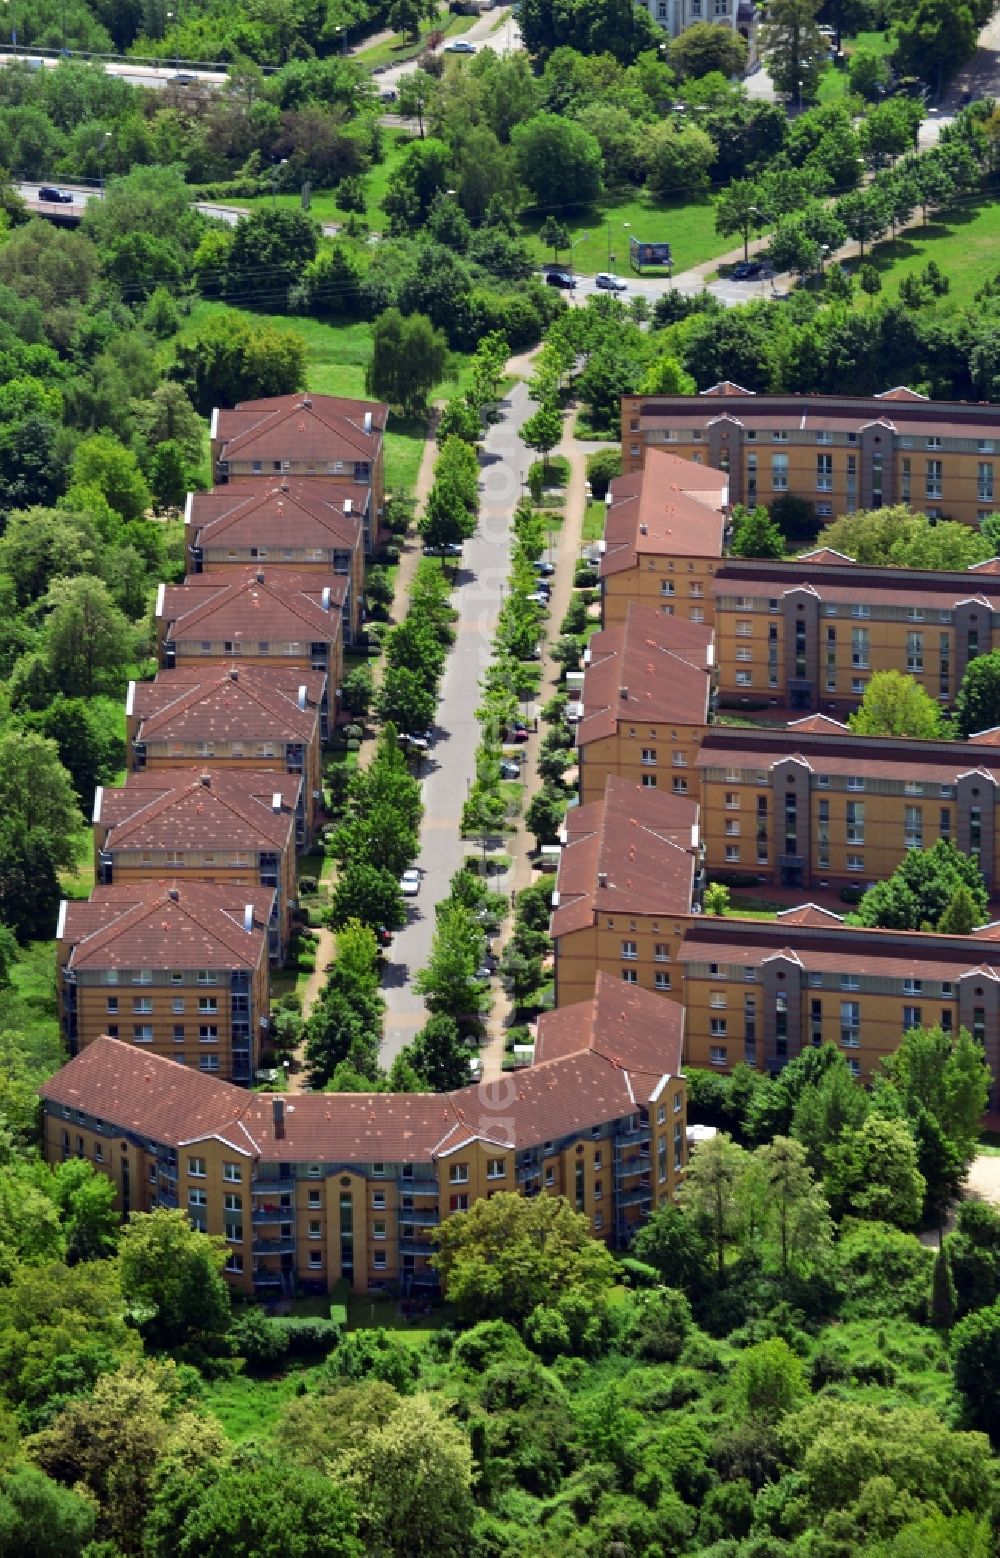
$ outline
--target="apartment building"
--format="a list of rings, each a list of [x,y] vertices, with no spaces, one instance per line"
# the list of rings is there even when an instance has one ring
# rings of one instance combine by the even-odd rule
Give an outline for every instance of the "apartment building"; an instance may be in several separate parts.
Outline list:
[[[389,408],[384,404],[328,396],[299,393],[238,403],[235,408],[213,410],[210,428],[212,469],[217,483],[255,479],[313,479],[361,485],[370,491],[368,507],[373,538],[382,516],[385,500],[383,443]]]
[[[653,606],[631,604],[624,620],[593,635],[587,649],[576,736],[581,802],[586,805],[602,797],[609,775],[618,775],[649,790],[666,789],[677,795],[697,794],[697,775],[692,775],[713,702],[714,639],[711,628],[676,617],[662,616]]]
[[[643,465],[613,480],[609,488],[601,562],[602,622],[605,627],[624,621],[630,604],[636,603],[698,623],[713,624],[715,603],[710,582],[720,566],[728,536],[729,481],[725,472],[659,448],[650,448]]]
[[[985,732],[966,742],[861,737],[828,716],[810,715],[784,728],[713,727],[706,731],[697,761],[706,870],[713,876],[730,871],[755,874],[761,883],[792,888],[867,885],[890,876],[910,849],[930,849],[939,838],[949,840],[978,861],[990,892],[997,890],[1000,841],[1000,748],[997,731]]]
[[[325,577],[257,567],[234,579],[208,574],[189,576],[181,586],[159,586],[155,609],[158,660],[167,669],[186,665],[229,664],[241,658],[258,666],[293,667],[327,673],[325,713],[334,717],[343,673],[343,617],[347,596],[347,580],[330,575]]]
[[[263,772],[285,773],[303,781],[296,808],[296,844],[304,848],[312,834],[315,810],[321,796],[321,702],[325,698],[326,674],[290,667],[281,669],[249,665],[215,666],[187,666],[158,673],[154,681],[129,683],[126,701],[126,739],[128,768],[134,772],[184,770],[210,763],[213,772],[232,769],[247,775]]]
[[[756,11],[754,0],[642,0],[650,15],[671,37],[676,38],[691,25],[705,23],[726,27],[739,33],[752,46],[755,27]]]
[[[685,1063],[724,1071],[743,1061],[767,1071],[775,1071],[805,1048],[832,1042],[844,1053],[855,1076],[868,1082],[882,1059],[897,1048],[901,1034],[911,1026],[965,1027],[983,1047],[995,1078],[1000,1076],[1000,926],[988,925],[966,937],[850,927],[831,912],[807,905],[779,914],[776,921],[710,917],[686,929],[678,957],[686,1016]]]
[[[249,1086],[256,1073],[269,1015],[268,931],[276,892],[271,888],[200,883],[165,886],[161,883],[135,882],[96,887],[89,902],[63,901],[57,925],[57,983],[62,1031],[71,1055],[79,1055],[114,1038],[139,1073],[157,1056],[206,1075]]]
[[[268,938],[271,961],[281,961],[287,952],[291,911],[296,901],[296,818],[302,808],[303,776],[274,772],[246,772],[231,765],[227,768],[159,769],[130,773],[122,787],[97,787],[93,810],[95,881],[103,885],[158,881],[219,883],[227,887],[260,886],[274,890],[275,898]]]
[[[434,1232],[443,1220],[496,1191],[563,1194],[588,1217],[594,1237],[623,1247],[636,1224],[675,1193],[685,1165],[686,1091],[681,1066],[684,1018],[680,1006],[626,987],[617,979],[600,979],[584,1003],[541,1017],[537,1062],[512,1078],[442,1094],[250,1094],[106,1036],[89,1045],[43,1086],[45,1153],[49,1162],[84,1156],[112,1179],[121,1215],[161,1206],[184,1207],[196,1226],[227,1241],[226,1273],[234,1287],[246,1292],[328,1291],[344,1277],[354,1290],[434,1288]]]
[[[859,705],[872,672],[893,669],[913,677],[934,700],[953,703],[970,660],[1000,644],[1000,564],[995,559],[962,572],[940,573],[898,568],[859,568],[852,560],[825,549],[789,561],[728,559],[715,578],[716,636],[720,704],[736,708],[774,706],[802,710],[846,711]]]
[[[699,913],[702,876],[697,804],[683,796],[638,786],[623,778],[609,777],[602,799],[569,810],[565,820],[550,926],[555,955],[555,1005],[559,1007],[589,998],[600,971],[628,985],[681,998],[676,962],[679,945],[691,918]]]
[[[623,396],[622,401],[623,473],[640,470],[651,449],[665,447],[682,458],[697,460],[727,473],[731,503],[771,505],[776,498],[789,494],[812,501],[820,521],[858,510],[905,502],[925,512],[976,525],[995,511],[1000,495],[1000,404],[933,401],[901,385],[871,397],[759,395],[726,381],[695,396]]]
[[[249,570],[266,566],[268,573],[295,574],[328,582],[329,575],[346,582],[341,621],[345,644],[352,645],[362,622],[369,490],[354,483],[347,492],[336,483],[318,480],[291,483],[239,482],[215,488],[210,492],[188,494],[185,510],[185,537],[190,576],[220,579],[245,579]]]

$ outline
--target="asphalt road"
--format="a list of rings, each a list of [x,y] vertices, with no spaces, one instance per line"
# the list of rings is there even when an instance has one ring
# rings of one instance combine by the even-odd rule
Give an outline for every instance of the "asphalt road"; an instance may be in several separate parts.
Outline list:
[[[419,896],[408,901],[409,919],[388,950],[383,981],[387,1010],[381,1060],[386,1067],[426,1021],[424,1003],[411,986],[414,974],[428,962],[435,922],[434,906],[448,895],[450,879],[476,844],[460,837],[461,811],[475,773],[475,751],[480,734],[474,713],[479,703],[479,684],[491,658],[493,639],[508,572],[510,521],[532,456],[517,433],[534,408],[524,383],[517,383],[502,406],[501,418],[490,428],[483,443],[479,525],[475,536],[465,544],[452,601],[457,609],[456,642],[446,662],[432,748],[423,761],[422,792],[424,811],[418,867],[422,873]]]

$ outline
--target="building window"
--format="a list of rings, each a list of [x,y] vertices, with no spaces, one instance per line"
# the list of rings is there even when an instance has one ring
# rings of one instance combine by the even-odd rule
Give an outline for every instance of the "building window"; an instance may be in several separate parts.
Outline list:
[[[994,468],[992,462],[978,463],[977,484],[977,495],[979,500],[992,502],[994,497]]]
[[[310,1209],[318,1209],[321,1205],[321,1192],[317,1189],[309,1189],[308,1194],[308,1199],[307,1204]]]
[[[907,644],[906,665],[908,674],[922,674],[924,667],[924,633],[915,631],[907,633]]]
[[[671,977],[669,973],[658,971],[654,975],[654,988],[659,991],[669,991],[671,988]]]
[[[224,1162],[223,1165],[222,1177],[225,1182],[240,1183],[242,1180],[242,1165],[232,1162]]]
[[[243,1254],[235,1251],[227,1254],[224,1270],[230,1274],[242,1274],[244,1267]]]
[[[709,1056],[711,1066],[726,1066],[727,1062],[727,1047],[714,1045],[710,1047]]]
[[[740,858],[740,849],[738,845],[725,845],[725,860],[728,862],[739,862]]]
[[[449,1182],[453,1184],[463,1183],[467,1183],[469,1179],[469,1167],[467,1163],[457,1163],[450,1165],[449,1171]]]
[[[206,1177],[207,1171],[205,1157],[193,1157],[189,1156],[187,1162],[187,1171],[189,1176],[201,1178]]]
[[[868,629],[862,628],[852,628],[851,632],[852,650],[852,666],[856,669],[868,669],[870,665],[870,633]]]
[[[853,802],[849,801],[846,807],[846,840],[849,844],[863,845],[865,841],[864,824],[864,803]]]
[[[925,489],[925,497],[930,498],[942,498],[942,477],[943,461],[936,459],[931,459],[926,462]]]
[[[387,1252],[383,1251],[375,1251],[373,1254],[373,1269],[377,1271],[383,1271],[387,1269]]]
[[[788,454],[773,454],[772,459],[772,489],[776,492],[783,492],[788,490]]]
[[[922,1008],[910,1005],[903,1006],[903,1028],[904,1032],[914,1028],[918,1028],[922,1026]]]
[[[904,845],[907,850],[923,848],[923,808],[919,806],[906,805],[904,815]]]
[[[714,1017],[710,1019],[710,1032],[712,1036],[719,1037],[725,1037],[727,1033],[727,1019]]]
[[[644,773],[641,776],[641,785],[645,788],[658,788],[656,774]]]
[[[620,971],[623,982],[634,985],[638,983],[638,979],[637,970],[630,968],[624,968]]]
[[[860,1003],[855,1001],[843,1001],[841,1005],[841,1045],[850,1048],[860,1048]]]
[[[643,765],[650,766],[655,766],[657,762],[657,749],[647,748],[643,748],[641,759]]]
[[[386,1231],[387,1225],[384,1219],[374,1220],[373,1227],[373,1238],[377,1240],[386,1240]]]
[[[817,491],[824,492],[830,492],[833,488],[833,467],[832,454],[821,454],[816,456],[816,465],[817,469],[816,480]]]
[[[654,962],[669,962],[669,949],[667,944],[660,943],[656,943],[653,950]]]
[[[491,1180],[506,1178],[506,1159],[495,1159],[488,1161],[487,1172],[487,1178]]]
[[[152,1025],[146,1024],[133,1025],[133,1041],[139,1043],[145,1043],[152,1042],[153,1038],[153,1029]]]
[[[372,1203],[373,1209],[379,1210],[387,1208],[387,1196],[384,1190],[373,1191],[372,1198]]]
[[[621,956],[623,960],[636,960],[638,956],[637,943],[631,940],[623,940],[621,943]]]

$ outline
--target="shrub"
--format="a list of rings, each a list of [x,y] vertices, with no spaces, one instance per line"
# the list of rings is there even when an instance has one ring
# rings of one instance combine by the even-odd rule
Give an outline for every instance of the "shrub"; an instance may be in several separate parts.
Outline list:
[[[337,1320],[318,1317],[291,1317],[279,1317],[271,1322],[284,1338],[284,1346],[289,1356],[297,1358],[323,1357],[332,1352],[339,1344],[343,1327]]]
[[[622,473],[622,457],[620,449],[610,449],[596,452],[588,457],[586,463],[587,477],[591,484],[593,496],[598,499],[603,499],[606,495],[610,482]]]

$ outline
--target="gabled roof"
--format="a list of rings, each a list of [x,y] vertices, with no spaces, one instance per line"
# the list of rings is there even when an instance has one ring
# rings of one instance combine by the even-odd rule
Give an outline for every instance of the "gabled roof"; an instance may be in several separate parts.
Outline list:
[[[687,798],[635,785],[618,776],[610,776],[602,800],[569,810],[564,825],[567,842],[560,855],[556,894],[550,928],[553,938],[592,925],[597,914],[687,915],[691,912],[695,873],[698,805]]]
[[[252,1094],[106,1036],[95,1040],[41,1087],[42,1096],[53,1104],[79,1110],[166,1145],[180,1146],[215,1136],[264,1161],[340,1163],[405,1162],[431,1164],[479,1140],[509,1149],[530,1147],[627,1116],[656,1097],[667,1079],[681,1075],[683,1015],[680,1005],[599,975],[594,998],[544,1017],[541,1047],[554,1053],[511,1077],[442,1094]]]
[[[293,573],[279,568],[250,568],[241,576],[210,570],[190,577],[180,586],[160,586],[156,616],[166,624],[167,636],[177,643],[214,637],[226,641],[253,643],[289,640],[335,642],[341,633],[341,614],[349,586],[345,576]]]
[[[841,565],[845,564],[852,565],[856,563],[855,559],[834,549],[824,546],[810,551],[798,554],[797,560],[801,562],[812,562],[825,563],[833,565]]]
[[[722,556],[729,477],[724,472],[683,459],[663,449],[649,448],[643,470],[612,480],[605,524],[605,550],[601,566],[602,577],[635,566],[639,557],[649,555],[718,557]]]
[[[849,726],[826,715],[818,713],[812,713],[799,719],[789,722],[787,729],[802,734],[829,734],[833,735],[850,734]]]
[[[585,671],[581,696],[582,716],[576,732],[578,748],[614,734],[620,723],[679,723],[701,725],[706,723],[711,689],[710,669],[714,662],[714,635],[710,628],[677,616],[664,616],[653,608],[630,603],[625,622],[600,630],[589,642],[590,662]]]
[[[252,545],[271,549],[312,547],[353,549],[360,543],[363,517],[369,502],[370,489],[357,483],[346,484],[320,478],[273,484],[261,478],[251,482],[237,482],[218,487],[209,492],[191,494],[186,522],[193,544],[208,550],[225,544],[232,547]]]
[[[795,958],[806,971],[846,976],[903,979],[916,977],[954,982],[982,969],[984,979],[1000,977],[992,966],[982,964],[980,940],[992,940],[988,927],[969,936],[945,936],[933,933],[861,928],[810,911],[800,922],[786,915],[776,922],[729,917],[705,919],[687,924],[678,956],[680,962],[759,967],[776,958]]]
[[[94,817],[109,829],[103,848],[110,852],[122,849],[160,851],[198,847],[278,851],[294,846],[294,815],[302,780],[299,776],[272,773],[244,774],[237,769],[214,768],[210,771],[147,770],[129,776],[123,788],[99,790]]]
[[[233,409],[219,409],[213,415],[213,436],[220,442],[222,460],[273,462],[277,460],[325,462],[339,458],[373,462],[378,453],[389,410],[385,404],[298,393],[269,399],[241,402]],[[366,417],[372,418],[366,432]]]
[[[274,898],[274,889],[248,886],[232,887],[200,882],[179,886],[145,881],[95,888],[90,904],[64,903],[57,939],[72,947],[67,966],[72,969],[199,968],[254,969],[267,954],[267,926]]]
[[[805,925],[806,926],[844,924],[844,918],[833,911],[810,902],[796,907],[777,911],[777,920],[783,924]]]
[[[229,670],[205,667],[197,681],[179,677],[177,671],[160,672],[155,681],[130,684],[129,709],[139,720],[138,740],[198,740],[223,739],[311,741],[317,732],[319,717],[316,708],[278,691],[272,683],[258,681],[251,667],[234,667]]]
[[[753,396],[757,393],[748,389],[733,381],[724,380],[700,392],[702,396],[734,395]]]
[[[907,401],[927,401],[931,398],[919,393],[905,386],[896,386],[888,390],[874,394],[874,399],[902,402]]]

